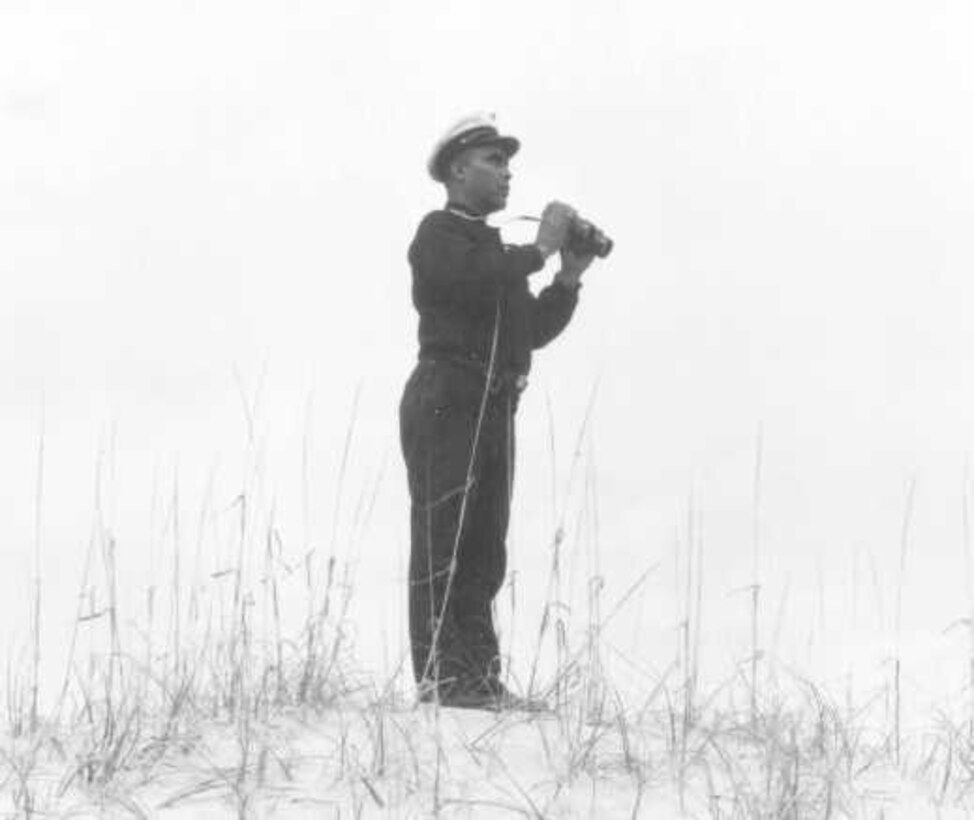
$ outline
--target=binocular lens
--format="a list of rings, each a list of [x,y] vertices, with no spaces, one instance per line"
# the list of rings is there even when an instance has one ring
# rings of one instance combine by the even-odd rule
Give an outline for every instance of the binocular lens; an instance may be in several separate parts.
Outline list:
[[[574,231],[570,239],[570,247],[576,253],[582,255],[594,255],[604,259],[610,254],[614,246],[613,240],[606,236],[593,225],[585,224],[579,229]]]
[[[596,255],[601,258],[607,257],[611,252],[614,246],[613,240],[603,235],[599,239],[597,246]]]

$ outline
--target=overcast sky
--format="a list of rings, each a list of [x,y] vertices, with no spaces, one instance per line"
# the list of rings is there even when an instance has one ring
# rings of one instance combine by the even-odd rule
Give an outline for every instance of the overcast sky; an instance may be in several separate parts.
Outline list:
[[[556,481],[565,484],[576,434],[597,383],[590,461],[598,466],[603,570],[618,589],[633,568],[667,558],[691,493],[705,512],[718,598],[750,578],[754,459],[759,428],[763,433],[762,572],[782,585],[814,578],[816,565],[848,581],[854,555],[874,554],[888,591],[895,575],[908,481],[917,482],[910,606],[929,635],[966,608],[959,538],[964,461],[974,446],[972,203],[974,124],[974,7],[965,2],[398,3],[382,2],[37,3],[2,0],[0,16],[0,497],[10,543],[0,559],[12,609],[20,611],[30,552],[39,429],[46,429],[45,560],[69,591],[90,526],[97,453],[110,445],[116,459],[115,526],[130,534],[133,582],[152,570],[137,536],[161,476],[181,472],[187,498],[202,497],[207,472],[247,442],[239,392],[258,397],[270,479],[282,508],[298,509],[300,448],[313,441],[312,531],[331,532],[339,458],[350,415],[357,416],[350,483],[355,493],[384,473],[365,561],[402,560],[406,547],[404,478],[396,434],[396,405],[416,352],[405,249],[420,217],[442,203],[442,192],[424,175],[428,149],[452,120],[475,109],[495,111],[502,129],[521,137],[509,214],[538,213],[552,197],[570,202],[616,238],[616,251],[587,274],[578,313],[565,335],[539,356],[523,406],[514,557],[530,571],[551,533],[548,402],[556,429]],[[511,241],[529,241],[530,227],[504,224]]]

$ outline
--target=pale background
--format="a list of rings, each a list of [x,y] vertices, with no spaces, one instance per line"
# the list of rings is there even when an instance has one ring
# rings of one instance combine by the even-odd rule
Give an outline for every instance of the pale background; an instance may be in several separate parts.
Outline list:
[[[223,526],[257,454],[262,498],[295,562],[310,547],[357,563],[351,617],[363,665],[386,673],[403,651],[407,506],[396,418],[400,390],[416,354],[405,249],[420,217],[443,200],[423,169],[430,145],[455,117],[480,108],[497,112],[501,128],[522,138],[509,214],[537,213],[551,197],[571,202],[616,238],[616,252],[588,273],[577,315],[563,337],[538,355],[519,421],[520,461],[510,548],[521,609],[502,608],[506,639],[523,671],[545,586],[555,521],[564,516],[578,601],[587,575],[602,573],[606,611],[646,568],[657,567],[613,624],[618,653],[659,672],[674,655],[680,608],[674,552],[685,555],[689,509],[696,510],[705,553],[703,656],[715,676],[727,675],[748,653],[747,587],[753,580],[755,518],[763,597],[762,646],[825,683],[881,675],[893,640],[903,521],[915,482],[901,605],[909,685],[934,697],[957,693],[966,663],[963,630],[944,631],[970,610],[962,531],[965,463],[974,443],[971,198],[974,175],[974,8],[967,2],[398,3],[386,2],[32,3],[4,0],[0,8],[0,557],[1,645],[14,666],[24,658],[34,555],[38,446],[45,444],[40,539],[44,600],[45,669],[58,681],[94,522],[115,534],[126,620],[136,622],[146,586],[168,584],[173,544],[182,545],[185,577],[219,571],[221,559],[198,533]],[[573,474],[575,444],[593,391],[593,411]],[[530,240],[530,227],[507,224],[509,239]],[[245,403],[253,407],[253,444],[249,447]],[[354,416],[346,470],[341,455]],[[753,476],[760,449],[758,505]]]

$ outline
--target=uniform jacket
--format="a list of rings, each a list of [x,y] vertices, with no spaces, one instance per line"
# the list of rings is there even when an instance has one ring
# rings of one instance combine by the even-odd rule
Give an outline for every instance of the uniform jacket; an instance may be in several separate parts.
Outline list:
[[[412,298],[419,315],[419,359],[441,359],[474,363],[485,370],[489,363],[495,326],[499,318],[495,372],[501,376],[526,375],[531,367],[531,352],[545,345],[562,331],[573,314],[578,298],[578,288],[554,282],[535,295],[529,290],[528,277],[544,268],[544,258],[535,245],[512,246],[503,244],[499,230],[488,225],[484,219],[464,212],[460,205],[428,213],[421,222],[407,254],[412,272]]]

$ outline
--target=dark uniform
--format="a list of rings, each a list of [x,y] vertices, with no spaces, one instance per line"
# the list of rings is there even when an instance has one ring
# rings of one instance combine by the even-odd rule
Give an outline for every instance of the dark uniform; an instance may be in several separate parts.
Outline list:
[[[499,648],[492,615],[492,601],[502,586],[506,566],[506,540],[514,466],[514,421],[519,394],[531,365],[531,352],[555,338],[567,324],[577,304],[578,287],[554,282],[534,297],[528,286],[528,276],[544,268],[544,257],[534,245],[503,246],[498,230],[459,206],[449,205],[424,217],[409,250],[413,302],[419,314],[419,361],[405,387],[400,406],[401,440],[412,502],[409,616],[414,675],[426,700],[436,693],[444,700],[466,693],[492,695],[501,693]]]

